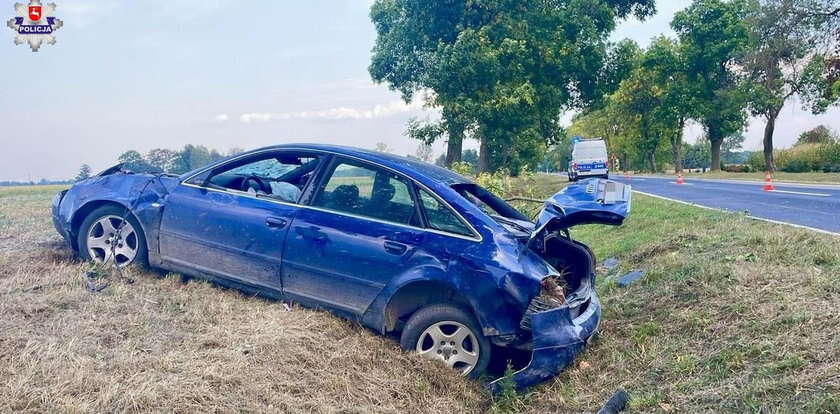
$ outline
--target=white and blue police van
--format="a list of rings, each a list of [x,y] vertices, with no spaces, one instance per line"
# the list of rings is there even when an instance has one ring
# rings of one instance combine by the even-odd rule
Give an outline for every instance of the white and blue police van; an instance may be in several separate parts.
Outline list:
[[[569,163],[569,169],[568,173],[569,181],[576,181],[582,178],[598,177],[609,178],[608,157],[606,144],[604,140],[600,138],[590,139],[585,139],[581,137],[573,137],[571,145],[571,159]]]

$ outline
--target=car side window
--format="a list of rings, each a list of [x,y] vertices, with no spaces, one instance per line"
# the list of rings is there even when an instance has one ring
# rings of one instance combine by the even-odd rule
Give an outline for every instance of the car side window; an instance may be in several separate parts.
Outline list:
[[[211,186],[237,192],[243,192],[256,196],[263,196],[267,198],[289,203],[297,203],[304,188],[313,175],[318,163],[318,157],[300,154],[280,153],[273,153],[238,161],[233,161],[215,170],[208,180]]]
[[[467,226],[457,217],[453,211],[428,192],[419,188],[419,196],[421,204],[424,210],[428,225],[432,229],[468,236],[473,236],[473,234]]]
[[[418,225],[417,210],[410,191],[410,183],[403,178],[382,169],[348,161],[343,161],[336,164],[314,198],[312,205],[318,207],[386,221],[401,224]]]

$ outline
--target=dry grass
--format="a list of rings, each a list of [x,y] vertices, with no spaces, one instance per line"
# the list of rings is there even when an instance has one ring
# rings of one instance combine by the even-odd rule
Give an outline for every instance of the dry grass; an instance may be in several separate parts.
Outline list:
[[[86,290],[79,274],[90,266],[73,260],[52,229],[46,206],[55,189],[0,189],[0,393],[0,412],[198,412],[445,412],[481,412],[489,404],[479,385],[462,379],[448,369],[399,352],[397,343],[325,313],[298,308],[287,313],[279,304],[212,287],[204,282],[182,283],[178,276],[163,276],[150,272],[134,273],[135,284],[115,283],[97,295]]]
[[[604,274],[598,282],[604,305],[601,333],[573,367],[553,381],[513,400],[491,403],[478,384],[461,379],[444,368],[401,353],[395,343],[328,314],[296,307],[289,313],[277,304],[197,282],[182,283],[178,277],[136,272],[134,284],[116,283],[98,295],[85,290],[78,275],[89,266],[73,261],[52,230],[46,206],[55,189],[0,189],[0,412],[202,411],[293,412],[460,412],[505,411],[578,413],[595,410],[617,387],[625,387],[633,397],[631,412],[789,412],[840,413],[840,239],[749,220],[737,215],[712,212],[637,196],[632,215],[623,228],[588,226],[572,232],[595,248],[599,257],[620,257],[620,270],[646,269],[646,278],[628,289],[620,289]],[[558,179],[541,177],[535,185],[538,192],[552,192],[561,184]]]

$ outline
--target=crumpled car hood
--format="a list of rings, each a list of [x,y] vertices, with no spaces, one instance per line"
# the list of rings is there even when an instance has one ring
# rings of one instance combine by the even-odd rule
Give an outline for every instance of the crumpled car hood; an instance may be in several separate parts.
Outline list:
[[[631,209],[631,186],[609,180],[595,178],[580,181],[565,188],[548,199],[536,219],[534,230],[531,235],[532,240],[545,232],[564,230],[577,225],[586,224],[594,224],[621,225]]]

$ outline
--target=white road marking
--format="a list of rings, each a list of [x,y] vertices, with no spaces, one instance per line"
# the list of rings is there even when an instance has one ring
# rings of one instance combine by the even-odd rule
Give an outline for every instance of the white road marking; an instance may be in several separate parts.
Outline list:
[[[736,213],[736,211],[706,206],[694,203],[684,201],[649,193],[644,192],[633,189],[633,192],[660,199],[709,210],[717,211],[727,213]],[[840,237],[840,233],[837,233],[821,229],[785,222],[769,219],[754,216],[747,214],[746,217],[752,219],[777,224],[784,225],[816,232]]]
[[[679,184],[680,185],[695,185],[691,183],[683,182],[685,183]],[[669,181],[670,184],[678,184],[678,183],[673,181]]]
[[[831,197],[831,195],[829,194],[816,193],[800,192],[795,191],[777,190],[769,190],[769,192],[784,193],[792,194],[805,195],[815,196],[826,197]]]
[[[773,184],[789,187],[795,187],[815,190],[813,189],[826,190],[840,190],[840,184],[826,183],[809,183],[793,182],[782,180],[773,180]],[[749,185],[757,185],[762,186],[765,182],[762,180],[740,179],[726,179],[704,178],[696,176],[684,176],[684,178],[689,179],[693,181],[730,184]],[[638,176],[653,179],[669,180],[672,177],[661,176],[661,177],[645,175]]]

